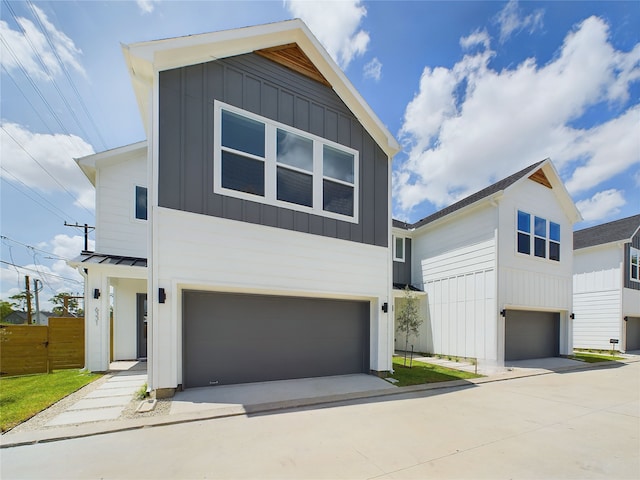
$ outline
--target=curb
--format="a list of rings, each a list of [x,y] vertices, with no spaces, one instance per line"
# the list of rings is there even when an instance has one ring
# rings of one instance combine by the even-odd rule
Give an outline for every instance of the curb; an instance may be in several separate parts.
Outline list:
[[[468,388],[490,383],[573,371],[615,368],[625,364],[640,362],[640,358],[621,361],[611,361],[561,367],[554,370],[543,370],[531,372],[507,372],[503,377],[483,377],[472,379],[411,386],[351,393],[264,403],[244,406],[236,406],[212,409],[188,413],[136,419],[119,420],[111,422],[97,422],[89,424],[81,424],[49,430],[38,430],[13,434],[9,432],[0,437],[0,449],[94,436],[153,427],[165,426],[237,416],[267,414],[287,410],[323,405],[332,405],[359,400],[405,395],[438,390]]]

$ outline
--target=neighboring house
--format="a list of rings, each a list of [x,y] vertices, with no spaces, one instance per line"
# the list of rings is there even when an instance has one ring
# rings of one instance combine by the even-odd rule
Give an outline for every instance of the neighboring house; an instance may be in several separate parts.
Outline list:
[[[512,360],[555,356],[572,353],[572,227],[581,217],[552,163],[548,159],[530,166],[460,201],[413,224],[394,221],[394,282],[398,288],[407,283],[427,294],[422,296],[426,320],[417,339],[413,339],[417,351],[478,359],[479,365],[487,369],[499,367]]]
[[[114,358],[143,357],[139,344],[147,324],[148,385],[159,395],[169,395],[177,388],[390,370],[393,345],[393,324],[388,306],[391,298],[391,253],[390,183],[391,159],[400,147],[301,20],[123,46],[147,136],[147,142],[81,159],[79,163],[96,187],[96,253],[86,252],[74,263],[86,276],[87,368],[104,371],[108,366],[110,290],[114,300]],[[147,219],[138,218],[138,205]],[[143,209],[142,189],[147,196]]]
[[[14,324],[27,324],[27,312],[19,311],[13,311],[5,317],[2,321],[3,323]],[[54,314],[50,312],[45,312],[41,311],[38,316],[37,312],[32,312],[32,324],[41,325],[48,325],[48,318],[54,316]]]
[[[640,350],[640,214],[574,232],[573,239],[574,257],[573,274],[573,310],[575,314],[574,329],[574,346],[579,348],[602,349],[614,349],[623,351]],[[619,340],[617,344],[610,344],[611,339]]]

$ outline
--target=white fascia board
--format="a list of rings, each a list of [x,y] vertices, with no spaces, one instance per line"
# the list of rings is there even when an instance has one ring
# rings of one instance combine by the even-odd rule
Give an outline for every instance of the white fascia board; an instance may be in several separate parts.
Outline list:
[[[416,229],[404,229],[396,227],[392,227],[392,234],[397,237],[412,238],[413,233]]]
[[[150,121],[146,114],[155,72],[196,64],[247,53],[262,49],[293,43],[297,44],[331,85],[336,92],[385,152],[390,160],[400,149],[400,145],[360,95],[337,65],[302,21],[297,19],[287,21],[237,29],[126,45],[122,45],[123,51],[147,134],[149,136]]]
[[[552,190],[570,221],[574,224],[583,220],[582,216],[575,205],[571,196],[568,192],[555,167],[551,159],[546,158],[536,171],[542,169],[552,186]],[[530,175],[525,175],[506,188],[505,190],[509,190],[514,188],[522,182],[528,180]]]
[[[96,179],[96,171],[101,167],[129,160],[141,154],[147,148],[147,141],[142,141],[136,143],[112,149],[75,159],[76,162],[83,172],[95,187]]]
[[[593,250],[603,250],[613,248],[622,248],[625,244],[629,242],[629,240],[621,239],[623,240],[618,240],[610,242],[593,245],[588,246],[573,250],[574,254],[580,254],[585,252],[589,252]]]

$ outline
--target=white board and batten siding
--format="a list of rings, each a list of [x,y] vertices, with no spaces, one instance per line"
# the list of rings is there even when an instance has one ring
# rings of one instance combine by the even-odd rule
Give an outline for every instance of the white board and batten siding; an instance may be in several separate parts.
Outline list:
[[[497,321],[495,292],[496,246],[495,240],[496,216],[494,207],[487,206],[458,217],[455,222],[443,223],[436,229],[428,228],[422,231],[414,243],[414,272],[419,274],[418,282],[424,286],[428,304],[428,320],[420,335],[428,336],[430,352],[495,361],[497,353]]]
[[[146,149],[138,149],[129,156],[125,156],[122,160],[101,165],[96,178],[96,240],[96,251],[102,253],[147,258],[147,221],[135,219],[135,186],[147,186]]]
[[[157,282],[156,288],[161,287],[167,291],[167,303],[153,307],[157,318],[153,325],[161,330],[153,334],[159,343],[155,348],[168,353],[153,361],[168,362],[176,358],[177,364],[160,366],[153,371],[175,376],[153,379],[156,387],[173,387],[182,381],[182,348],[180,319],[182,290],[187,289],[265,294],[364,300],[371,302],[371,339],[379,339],[370,345],[371,366],[372,370],[389,370],[392,345],[390,315],[381,311],[381,303],[390,301],[391,264],[387,248],[208,216],[204,216],[156,206],[154,215],[155,259]]]
[[[574,346],[580,348],[607,349],[611,347],[609,340],[616,337],[622,346],[622,307],[623,303],[622,272],[623,252],[621,246],[615,244],[575,250],[574,255],[573,296],[573,311],[577,317],[574,323]]]

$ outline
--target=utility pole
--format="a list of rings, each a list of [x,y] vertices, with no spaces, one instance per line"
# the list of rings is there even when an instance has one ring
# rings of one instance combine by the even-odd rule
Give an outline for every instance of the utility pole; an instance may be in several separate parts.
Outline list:
[[[34,286],[35,303],[36,307],[36,322],[34,323],[40,324],[41,317],[40,316],[39,295],[38,296],[39,292],[43,289],[42,283],[39,279],[35,279],[33,280]],[[38,288],[38,283],[40,283],[40,288]]]
[[[30,280],[29,276],[25,276],[26,295],[27,311],[27,324],[30,325],[32,324],[31,297],[30,288]]]
[[[88,236],[89,230],[94,230],[95,228],[94,226],[90,226],[87,224],[81,225],[76,222],[75,224],[68,224],[65,220],[64,226],[73,227],[80,228],[78,227],[83,227],[84,229],[84,247],[83,251],[86,252],[88,251]]]

